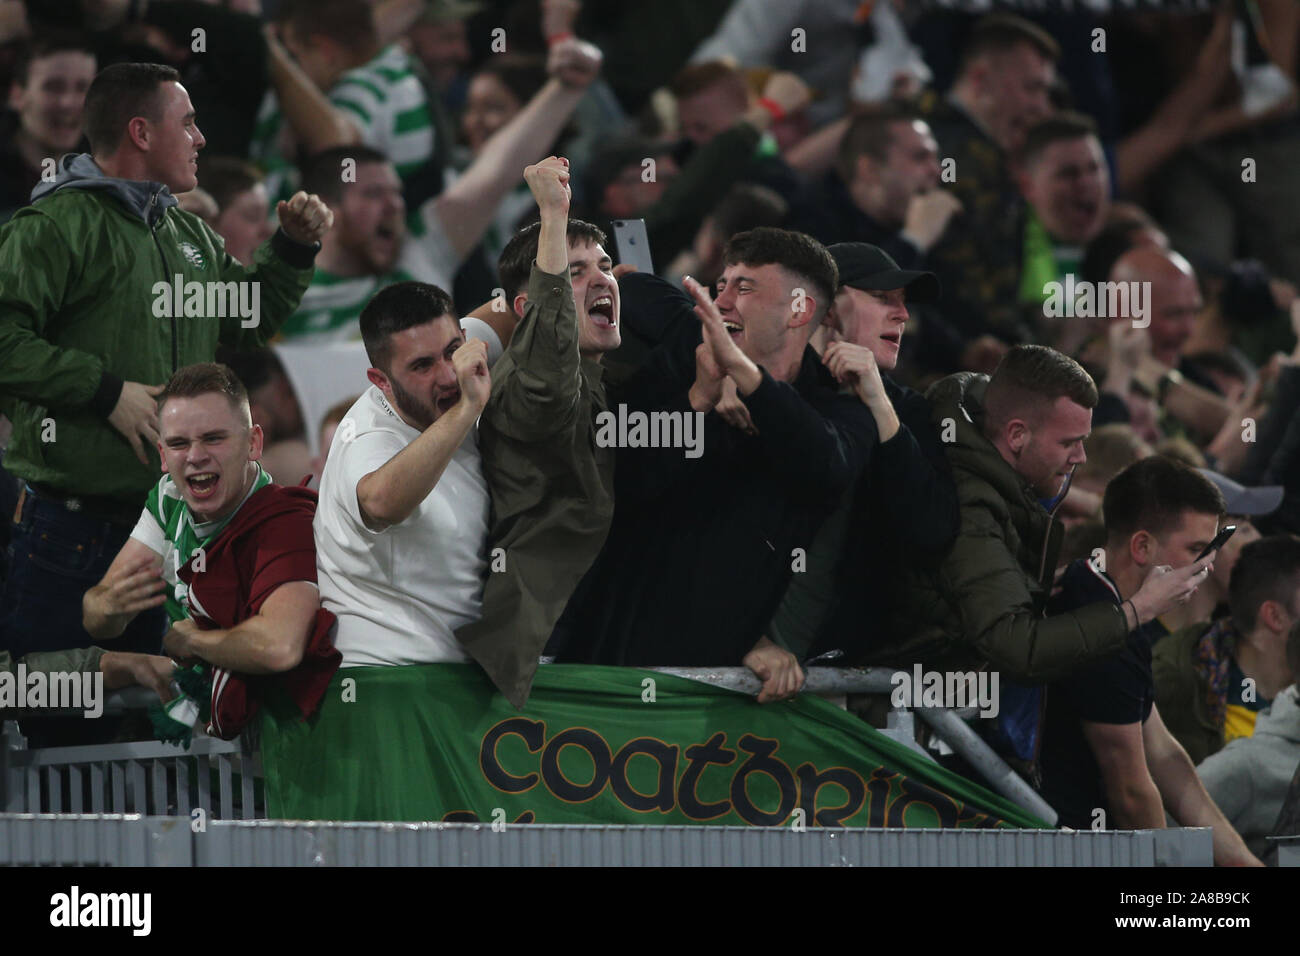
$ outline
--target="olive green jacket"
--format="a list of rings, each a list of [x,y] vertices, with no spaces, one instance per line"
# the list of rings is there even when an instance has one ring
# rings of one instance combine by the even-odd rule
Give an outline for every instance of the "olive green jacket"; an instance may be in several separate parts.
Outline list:
[[[33,652],[15,661],[9,651],[0,650],[0,674],[16,674],[17,665],[22,662],[27,673],[40,672],[47,674],[58,673],[99,672],[100,660],[105,652],[101,648],[93,647],[44,652]],[[0,706],[0,719],[17,719],[20,711]]]
[[[961,515],[958,539],[936,570],[918,568],[908,573],[901,605],[890,630],[895,637],[874,656],[871,663],[907,666],[918,661],[939,669],[968,669],[986,664],[1007,679],[1026,684],[1048,683],[1083,663],[1121,648],[1129,630],[1122,608],[1106,601],[1048,618],[1044,616],[1063,536],[1062,526],[1041,506],[1034,492],[981,432],[986,376],[963,371],[936,382],[926,394],[952,466]]]
[[[1164,637],[1153,646],[1152,667],[1156,695],[1155,701],[1162,720],[1172,735],[1183,746],[1195,765],[1224,747],[1224,724],[1211,716],[1209,701],[1209,684],[1197,668],[1197,655],[1200,639],[1211,626],[1211,622],[1204,621],[1179,630]],[[1219,646],[1220,658],[1232,655],[1232,643],[1229,639]]]
[[[492,368],[492,391],[478,425],[482,464],[491,497],[488,564],[481,619],[457,630],[457,638],[514,706],[521,709],[527,698],[540,656],[569,598],[603,546],[613,515],[614,448],[600,448],[596,442],[596,416],[607,408],[600,363],[579,356],[578,323],[569,274],[547,274],[534,265],[529,279],[527,307],[504,353]]]

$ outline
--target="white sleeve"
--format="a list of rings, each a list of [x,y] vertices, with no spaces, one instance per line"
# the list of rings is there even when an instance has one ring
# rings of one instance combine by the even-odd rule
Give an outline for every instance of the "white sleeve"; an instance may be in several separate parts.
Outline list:
[[[363,520],[357,495],[358,484],[364,477],[382,467],[405,447],[398,435],[377,429],[355,437],[338,449],[337,472],[339,502],[354,526],[369,536],[382,533],[369,528]],[[331,451],[331,465],[334,451],[332,446]]]
[[[444,228],[436,208],[437,197],[432,197],[420,206],[419,213],[423,233],[419,235],[410,234],[406,237],[402,259],[408,270],[417,280],[429,282],[450,292],[453,279],[462,262],[462,257],[457,254]],[[411,261],[406,263],[409,254]]]
[[[467,338],[475,338],[483,340],[487,345],[487,362],[490,369],[503,354],[503,347],[499,337],[491,325],[476,317],[466,316],[460,320],[461,327]]]
[[[136,525],[131,533],[130,537],[142,543],[160,557],[167,551],[167,543],[164,531],[157,519],[146,507],[142,512]]]

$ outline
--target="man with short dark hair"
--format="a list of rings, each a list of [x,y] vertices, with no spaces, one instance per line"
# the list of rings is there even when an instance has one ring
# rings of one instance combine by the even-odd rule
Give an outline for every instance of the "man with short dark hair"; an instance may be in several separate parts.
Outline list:
[[[320,482],[320,502],[314,522],[322,605],[339,617],[335,642],[343,656],[343,666],[395,665],[467,660],[454,629],[479,618],[490,502],[478,451],[476,423],[487,400],[491,384],[484,341],[464,338],[449,295],[426,283],[401,282],[379,291],[362,312],[360,323],[368,359],[370,387],[339,422]]]
[[[961,201],[941,184],[938,145],[924,117],[912,107],[891,104],[863,110],[851,119],[840,144],[835,166],[806,198],[792,204],[804,213],[796,218],[796,227],[820,238],[825,244],[863,242],[879,246],[904,270],[925,270],[930,250],[941,240],[954,216],[961,211]],[[920,330],[903,365],[946,374],[960,370],[990,371],[1005,350],[992,336],[965,338],[946,321],[943,308],[933,305],[913,310]]]
[[[569,598],[603,545],[614,509],[614,449],[591,440],[602,413],[608,413],[601,358],[619,346],[620,296],[602,231],[588,223],[569,219],[570,185],[567,159],[551,157],[523,171],[540,211],[540,222],[517,232],[502,252],[499,269],[511,308],[520,320],[503,355],[492,368],[493,388],[479,425],[483,467],[492,498],[492,521],[488,545],[503,552],[504,564],[486,575],[482,618],[458,630],[457,638],[517,708],[526,700],[539,657]]]
[[[814,198],[813,214],[804,224],[809,232],[828,244],[861,241],[882,247],[903,269],[920,269],[925,256],[942,235],[950,219],[962,206],[952,193],[940,188],[939,148],[927,122],[911,107],[889,105],[862,110],[852,118],[841,140],[834,169],[827,173]]]
[[[1228,597],[1230,616],[1212,623],[1201,622],[1179,630],[1158,641],[1153,654],[1156,696],[1171,731],[1197,765],[1232,740],[1253,735],[1257,714],[1268,707],[1277,694],[1295,680],[1286,656],[1287,635],[1300,616],[1300,541],[1284,534],[1254,541],[1242,549],[1231,574]]]
[[[676,99],[679,124],[684,136],[699,147],[738,122],[750,105],[751,95],[744,74],[732,64],[719,60],[689,64],[677,74],[668,88]]]
[[[967,670],[985,663],[1001,672],[1004,680],[1035,684],[1062,676],[1084,662],[1111,653],[1123,644],[1129,632],[1164,607],[1169,592],[1184,593],[1201,580],[1183,568],[1147,585],[1127,608],[1100,601],[1059,616],[1044,617],[1064,531],[1054,519],[1075,468],[1085,460],[1083,446],[1099,394],[1090,376],[1073,359],[1045,346],[1018,346],[1009,351],[991,377],[960,372],[936,383],[926,394],[955,474],[962,523],[956,542],[937,568],[912,572],[894,630],[900,638],[872,654],[872,661],[906,666],[920,660],[939,669]]]
[[[77,611],[86,588],[100,578],[128,535],[157,472],[145,452],[158,439],[156,396],[166,378],[183,365],[213,359],[218,342],[243,348],[265,345],[294,309],[309,281],[319,238],[330,228],[330,210],[303,192],[277,207],[281,228],[257,251],[254,268],[246,269],[224,252],[218,236],[197,217],[175,208],[175,195],[195,188],[198,151],[205,145],[187,94],[171,67],[130,62],[111,66],[98,74],[85,96],[85,122],[92,153],[64,156],[55,181],[37,187],[33,205],[19,211],[0,233],[0,384],[15,429],[4,467],[27,484],[13,544],[15,559],[0,602],[0,646],[19,652],[90,645]],[[122,640],[131,649],[157,651],[162,621],[143,614]]]
[[[312,529],[317,494],[309,489],[275,484],[259,463],[263,444],[262,430],[252,423],[246,390],[228,366],[201,362],[178,370],[167,382],[159,398],[159,447],[167,472],[151,492],[134,530],[102,579],[82,598],[83,627],[99,642],[118,638],[138,613],[165,604],[172,625],[164,640],[165,650],[180,662],[195,659],[209,666],[211,682],[211,732],[225,739],[235,738],[256,712],[264,685],[249,679],[283,674],[283,684],[306,716],[314,709],[340,658],[328,639],[334,617],[320,607]]]
[[[1094,606],[1119,611],[1132,624],[1119,651],[1077,665],[1048,686],[1041,749],[1043,796],[1059,813],[1059,824],[1077,829],[1163,829],[1166,809],[1178,825],[1212,827],[1215,863],[1221,865],[1260,865],[1198,781],[1193,762],[1163,724],[1150,668],[1152,626],[1163,605],[1185,600],[1208,572],[1213,553],[1200,560],[1196,556],[1214,540],[1225,507],[1219,491],[1194,469],[1156,455],[1130,465],[1107,485],[1103,506],[1107,538],[1102,554],[1070,563],[1048,610],[1062,620]],[[1174,593],[1164,588],[1165,581],[1179,586]]]
[[[1049,296],[1044,286],[1050,282],[1062,282],[1069,273],[1080,279],[1086,245],[1101,232],[1109,214],[1110,198],[1109,172],[1094,121],[1081,114],[1064,112],[1038,122],[1027,130],[1017,169],[1017,180],[1028,207],[1023,229],[1023,260],[1020,290],[1020,300],[1037,307]],[[1041,326],[1055,338],[1059,330],[1046,322]]]
[[[775,71],[766,80],[760,97],[753,93],[743,72],[731,63],[716,60],[688,64],[674,77],[668,88],[675,98],[680,131],[694,151],[702,150],[715,139],[745,120],[762,133],[746,162],[735,170],[736,179],[760,183],[785,196],[794,195],[800,184],[797,176],[781,156],[779,144],[769,127],[776,129],[784,118],[803,109],[811,99],[808,87],[793,73]]]
[[[764,699],[792,694],[802,682],[796,659],[763,635],[790,576],[795,547],[807,548],[817,527],[860,473],[876,440],[876,423],[857,397],[838,394],[833,377],[807,345],[812,328],[823,319],[838,285],[835,261],[811,236],[763,227],[732,237],[715,300],[691,278],[685,283],[695,302],[660,279],[632,273],[621,280],[625,324],[661,327],[660,344],[628,384],[609,388],[610,404],[703,417],[702,448],[694,458],[680,448],[620,447],[616,460],[616,511],[604,548],[569,603],[550,645],[559,660],[630,665],[748,665],[765,682]],[[748,432],[732,427],[713,412],[730,378],[754,425]]]

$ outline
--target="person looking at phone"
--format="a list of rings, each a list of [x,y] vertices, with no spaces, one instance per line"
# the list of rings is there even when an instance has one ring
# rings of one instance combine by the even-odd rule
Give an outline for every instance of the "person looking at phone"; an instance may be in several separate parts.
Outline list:
[[[1166,809],[1178,825],[1212,827],[1216,865],[1261,865],[1206,792],[1187,753],[1167,729],[1156,706],[1149,632],[1164,607],[1186,599],[1208,574],[1215,554],[1196,558],[1214,540],[1226,506],[1219,490],[1196,470],[1158,455],[1130,465],[1107,485],[1103,503],[1107,539],[1102,553],[1070,563],[1048,611],[1063,615],[1100,604],[1121,608],[1131,626],[1119,651],[1073,668],[1068,675],[1048,685],[1041,751],[1044,797],[1059,813],[1059,823],[1076,829],[1163,829]]]
[[[911,569],[888,640],[868,652],[868,663],[910,666],[918,661],[939,670],[966,670],[984,663],[1000,672],[1002,680],[1033,686],[1062,678],[1084,664],[1122,649],[1132,631],[1188,594],[1204,579],[1204,567],[1190,567],[1193,551],[1174,570],[1155,575],[1126,594],[1133,601],[1098,600],[1065,613],[1044,617],[1063,536],[1055,518],[1075,468],[1086,460],[1083,443],[1089,434],[1098,391],[1090,375],[1070,357],[1042,345],[1022,345],[1009,350],[991,377],[965,371],[940,380],[926,392],[953,470],[962,520],[956,542],[937,566]],[[1197,547],[1211,541],[1218,527],[1213,523]]]

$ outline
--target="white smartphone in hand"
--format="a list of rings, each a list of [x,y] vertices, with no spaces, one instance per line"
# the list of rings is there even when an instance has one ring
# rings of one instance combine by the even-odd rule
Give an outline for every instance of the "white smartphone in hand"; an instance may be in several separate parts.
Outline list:
[[[614,241],[620,264],[631,264],[640,272],[650,274],[654,272],[646,227],[643,219],[613,221]]]

